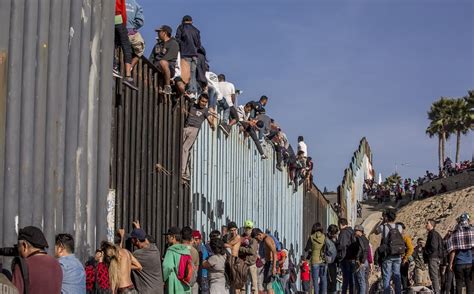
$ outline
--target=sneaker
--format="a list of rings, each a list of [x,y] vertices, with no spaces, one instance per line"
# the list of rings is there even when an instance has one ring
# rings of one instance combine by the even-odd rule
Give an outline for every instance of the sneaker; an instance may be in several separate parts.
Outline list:
[[[123,78],[120,73],[118,69],[118,67],[114,67],[113,70],[113,76],[117,78],[121,79]]]
[[[172,89],[170,85],[165,85],[163,90],[163,94],[167,95],[171,95],[172,93]]]
[[[268,159],[268,157],[264,154],[262,155],[261,156],[262,161],[263,160]]]
[[[123,83],[132,89],[136,91],[138,91],[138,88],[136,86],[132,77],[126,77],[123,81]]]
[[[230,127],[226,124],[221,123],[220,125],[219,123],[219,127],[226,136],[227,138],[230,134]]]

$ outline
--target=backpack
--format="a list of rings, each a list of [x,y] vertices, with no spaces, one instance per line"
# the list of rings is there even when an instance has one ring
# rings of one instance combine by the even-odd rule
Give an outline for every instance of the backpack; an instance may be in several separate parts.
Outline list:
[[[384,241],[385,241],[386,247],[386,254],[389,255],[403,255],[406,251],[406,245],[401,233],[400,232],[397,225],[394,226],[396,227],[389,226],[389,231],[387,236]],[[385,225],[384,227],[384,232],[385,230]]]
[[[325,240],[324,249],[324,259],[327,264],[331,264],[335,262],[337,255],[337,249],[333,241],[331,240],[326,236]]]
[[[245,285],[247,281],[248,273],[248,267],[243,260],[237,257],[228,254],[225,263],[225,275],[228,285],[235,289],[242,289]]]
[[[177,277],[180,282],[188,286],[192,286],[196,281],[196,276],[193,263],[192,264],[192,259],[191,255],[187,254],[182,254],[179,261]]]
[[[282,246],[280,242],[277,238],[270,234],[267,235],[270,236],[274,241],[276,249],[277,252],[281,252],[282,248]]]

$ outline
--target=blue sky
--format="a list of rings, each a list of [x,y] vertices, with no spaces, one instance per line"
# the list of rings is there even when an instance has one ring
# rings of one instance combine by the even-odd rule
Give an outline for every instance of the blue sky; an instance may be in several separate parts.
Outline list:
[[[226,74],[228,80],[245,92],[239,99],[240,103],[256,99],[265,93],[270,99],[266,112],[278,121],[295,146],[297,135],[304,135],[310,155],[315,161],[315,182],[321,188],[335,189],[340,182],[360,139],[366,136],[373,150],[375,170],[386,176],[394,171],[396,166],[403,177],[419,177],[426,169],[437,170],[437,140],[428,138],[425,134],[427,123],[426,112],[433,101],[441,96],[464,96],[474,85],[474,0],[402,0],[300,1],[296,0],[274,1],[178,1],[141,0],[146,20],[142,31],[149,54],[155,39],[154,28],[166,23],[175,29],[185,14],[191,15],[201,32],[202,42],[206,49],[212,72]],[[461,159],[471,159],[474,148],[474,133],[462,138]],[[448,155],[454,158],[456,140],[450,140],[447,146]]]

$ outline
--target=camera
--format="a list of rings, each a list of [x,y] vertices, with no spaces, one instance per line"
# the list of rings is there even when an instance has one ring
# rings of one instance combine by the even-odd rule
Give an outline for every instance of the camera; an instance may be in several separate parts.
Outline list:
[[[20,255],[19,254],[18,247],[19,246],[15,244],[13,247],[6,247],[0,248],[0,256],[10,256],[12,257]]]

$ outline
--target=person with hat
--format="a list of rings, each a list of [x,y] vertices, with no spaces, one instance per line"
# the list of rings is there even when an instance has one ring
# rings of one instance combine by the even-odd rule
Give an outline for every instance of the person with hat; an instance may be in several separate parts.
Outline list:
[[[201,43],[200,32],[193,24],[193,20],[191,16],[185,15],[182,20],[182,22],[177,28],[175,37],[179,45],[181,61],[181,76],[182,80],[187,86],[189,93],[197,95],[197,85],[196,74],[198,58],[198,50],[202,48]]]
[[[52,294],[61,293],[63,274],[60,264],[56,259],[51,256],[47,255],[46,250],[49,246],[43,233],[40,229],[34,226],[28,226],[19,230],[18,239],[18,249],[19,257],[16,257],[13,262],[13,283],[18,290],[18,293],[25,293],[26,292],[38,294]]]
[[[133,252],[133,255],[142,266],[142,270],[133,270],[132,273],[135,287],[139,293],[149,294],[153,293],[162,294],[164,288],[161,261],[161,253],[155,244],[151,243],[147,236],[146,232],[141,228],[138,221],[134,221],[133,224],[134,228],[130,234],[130,237],[133,245],[138,249]]]
[[[369,267],[368,262],[368,254],[370,246],[370,243],[364,233],[364,227],[361,225],[356,225],[354,228],[354,234],[356,238],[358,245],[358,250],[356,262],[356,270],[354,279],[359,293],[366,293],[367,288],[366,273]]]
[[[63,270],[62,293],[81,294],[86,292],[86,276],[84,267],[79,260],[75,257],[74,252],[74,240],[71,234],[58,234],[55,238],[55,255],[59,262]]]
[[[464,286],[466,289],[466,293],[474,293],[473,284],[473,264],[474,234],[474,227],[470,223],[470,216],[468,213],[464,213],[459,217],[457,219],[457,225],[449,238],[447,244],[447,250],[449,254],[449,267],[451,271],[454,271],[456,283],[456,289],[457,293],[462,293]]]
[[[179,51],[179,45],[176,39],[172,38],[172,28],[166,25],[162,25],[162,26],[155,30],[158,35],[157,42],[152,51],[149,59],[157,68],[159,72],[163,75],[164,79],[164,84],[163,93],[169,95],[172,93],[170,82],[171,78],[175,75],[175,67]]]
[[[254,223],[250,220],[246,220],[244,223],[245,234],[241,236],[241,245],[239,249],[239,256],[244,260],[247,265],[248,269],[248,275],[251,279],[251,293],[258,294],[258,276],[256,263],[257,261],[259,246],[258,241],[252,238],[251,234],[254,227]],[[245,293],[245,289],[241,289],[241,293]]]
[[[192,231],[192,235],[194,246],[198,252],[199,256],[199,269],[198,274],[197,281],[199,285],[199,293],[204,294],[209,293],[208,270],[203,268],[203,262],[209,258],[209,252],[207,247],[202,241],[202,236],[199,230]]]
[[[182,240],[181,235],[181,230],[176,227],[172,227],[168,229],[167,233],[164,233],[168,247],[166,251],[165,256],[163,262],[163,278],[166,288],[166,293],[191,293],[191,287],[183,283],[178,279],[177,274],[179,271],[180,260],[182,255],[191,255],[190,251],[187,246],[181,243]]]

